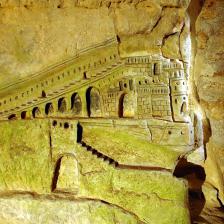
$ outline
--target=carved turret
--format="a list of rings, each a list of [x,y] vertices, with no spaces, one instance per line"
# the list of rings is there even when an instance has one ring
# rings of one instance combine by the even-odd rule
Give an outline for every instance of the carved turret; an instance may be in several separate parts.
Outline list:
[[[188,111],[188,91],[187,82],[185,78],[184,71],[182,64],[179,62],[174,62],[176,63],[172,63],[172,69],[170,72],[170,85],[171,91],[172,107],[173,117],[174,121],[183,121],[187,122],[189,120]]]

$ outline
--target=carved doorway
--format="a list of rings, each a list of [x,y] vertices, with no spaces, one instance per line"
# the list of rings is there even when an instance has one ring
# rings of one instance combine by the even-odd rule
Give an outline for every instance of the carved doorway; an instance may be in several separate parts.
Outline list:
[[[82,102],[80,96],[79,97],[78,93],[74,93],[71,97],[71,109],[73,114],[76,115],[80,115],[80,114],[82,110]]]
[[[183,102],[181,106],[181,112],[180,110],[181,114],[185,114],[187,111],[187,106],[186,102]]]
[[[34,107],[36,108],[33,108],[32,112],[33,118],[37,118],[40,117],[41,113],[40,109],[38,107]]]
[[[90,117],[101,117],[102,115],[101,103],[101,99],[99,91],[95,88],[93,87],[89,87],[91,88],[87,89],[86,96],[87,110],[89,118]]]
[[[133,117],[135,116],[136,106],[136,95],[132,92],[130,92],[126,94],[122,94],[119,99],[118,113],[119,117]]]
[[[57,161],[54,173],[54,176],[52,184],[52,191],[61,192],[68,192],[77,193],[79,188],[79,178],[78,163],[76,158],[72,155],[64,155]]]
[[[118,115],[121,119],[124,115],[124,100],[125,94],[122,94],[119,99],[118,111]]]
[[[60,98],[58,101],[58,111],[62,113],[65,113],[67,109],[67,106],[65,98]]]

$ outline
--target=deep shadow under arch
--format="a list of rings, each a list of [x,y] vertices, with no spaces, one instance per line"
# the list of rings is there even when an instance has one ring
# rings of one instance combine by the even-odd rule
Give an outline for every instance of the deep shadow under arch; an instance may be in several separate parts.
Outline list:
[[[92,87],[91,87],[87,89],[86,94],[86,98],[87,112],[89,118],[91,115],[91,93]]]
[[[205,203],[205,199],[204,195],[202,191],[202,186],[205,180],[206,176],[204,169],[202,166],[188,162],[185,158],[181,158],[175,168],[173,175],[179,178],[187,179],[189,187],[188,190],[189,210],[192,222],[196,220],[199,216],[204,207]]]

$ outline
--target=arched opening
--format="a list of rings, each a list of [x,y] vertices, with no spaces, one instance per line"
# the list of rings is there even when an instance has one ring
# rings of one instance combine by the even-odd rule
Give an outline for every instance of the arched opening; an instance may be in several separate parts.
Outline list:
[[[79,188],[79,176],[78,163],[76,159],[73,155],[64,155],[60,158],[59,158],[56,164],[55,168],[54,175],[52,183],[52,191],[65,192],[70,192],[77,193]]]
[[[47,103],[45,107],[45,114],[48,115],[52,114],[54,111],[52,103]]]
[[[33,118],[36,118],[40,116],[41,114],[40,109],[38,107],[34,107],[36,108],[33,108],[32,113]]]
[[[46,98],[46,93],[43,89],[41,96],[44,98]]]
[[[83,72],[83,79],[87,79],[87,73],[85,72]]]
[[[118,115],[120,118],[123,117],[124,113],[124,98],[125,94],[122,94],[119,99],[118,111]]]
[[[100,117],[102,116],[101,105],[101,99],[99,91],[95,88],[93,87],[91,87],[87,89],[86,94],[86,98],[87,108],[88,116],[91,117]]]
[[[83,128],[80,124],[79,122],[77,125],[77,143],[81,143],[82,140]]]
[[[21,117],[22,119],[26,119],[27,115],[27,111],[23,111],[22,113],[21,111]]]
[[[67,129],[69,128],[69,123],[67,122],[64,123],[64,128]]]
[[[181,106],[181,111],[179,112],[183,113],[186,113],[187,111],[187,106],[186,102],[183,102]]]
[[[126,117],[133,118],[135,115],[137,102],[137,98],[136,94],[132,91],[129,92],[121,95],[119,99],[118,113],[119,117]]]
[[[81,113],[82,109],[82,104],[80,96],[79,97],[78,93],[74,93],[71,97],[71,109],[73,113],[73,114],[78,115]]]
[[[8,119],[9,120],[15,120],[17,118],[16,115],[17,114],[13,114],[9,116]]]
[[[66,102],[65,98],[60,98],[58,101],[58,111],[62,113],[66,112],[67,108]]]

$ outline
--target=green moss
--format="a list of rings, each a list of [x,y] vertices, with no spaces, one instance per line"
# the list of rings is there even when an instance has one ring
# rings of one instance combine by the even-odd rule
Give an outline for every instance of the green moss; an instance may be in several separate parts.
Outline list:
[[[156,144],[150,143],[150,141],[138,137],[127,131],[121,130],[114,128],[101,128],[91,127],[91,128],[84,126],[84,141],[93,147],[105,154],[113,158],[122,164],[134,165],[151,166],[155,166],[172,169],[174,166],[177,159],[180,154],[179,152],[173,150],[173,148],[169,146],[163,146]]]

